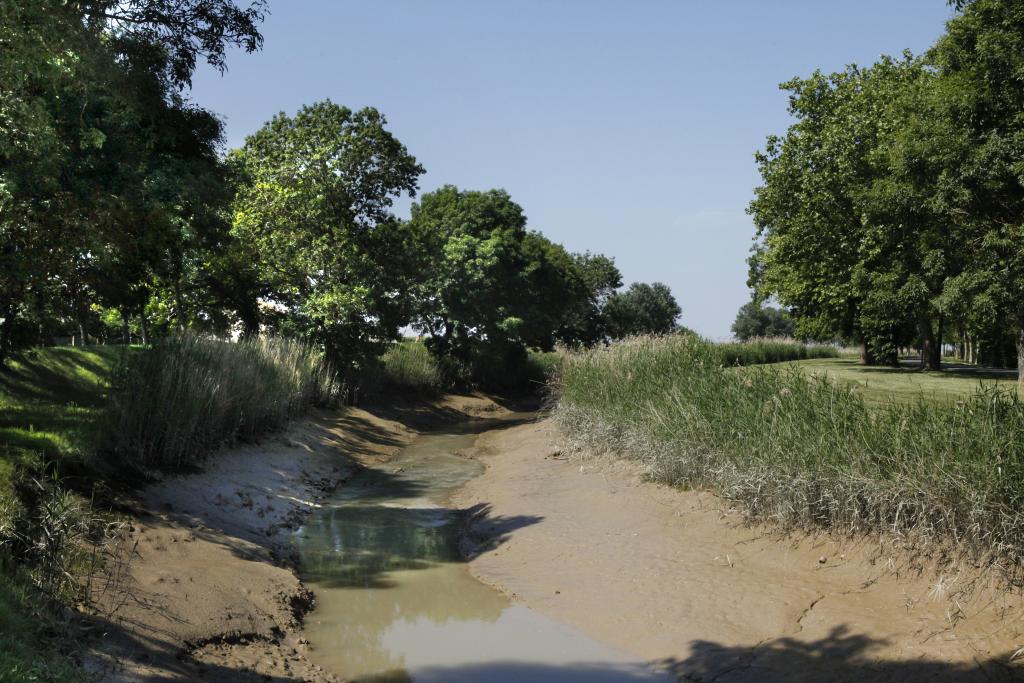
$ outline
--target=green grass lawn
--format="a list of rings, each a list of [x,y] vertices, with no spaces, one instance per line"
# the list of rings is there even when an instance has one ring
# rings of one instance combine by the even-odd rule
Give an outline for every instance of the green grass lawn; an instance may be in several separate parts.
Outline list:
[[[1011,389],[1018,388],[1014,371],[994,370],[954,363],[950,363],[940,372],[923,371],[911,366],[897,368],[861,366],[856,358],[839,358],[798,361],[791,364],[809,372],[826,375],[837,380],[852,382],[860,386],[864,399],[873,404],[885,403],[891,399],[910,402],[922,397],[933,400],[954,400],[973,393],[982,384],[988,385],[997,384]]]
[[[79,457],[89,448],[94,418],[102,406],[110,372],[126,347],[104,346],[82,348],[60,347],[33,349],[12,359],[5,368],[0,369],[0,487],[5,483],[15,462],[22,458],[43,456],[52,458]]]

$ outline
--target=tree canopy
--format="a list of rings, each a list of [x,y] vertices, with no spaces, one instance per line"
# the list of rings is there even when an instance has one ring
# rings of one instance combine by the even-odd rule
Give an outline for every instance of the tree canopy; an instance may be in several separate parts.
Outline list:
[[[642,283],[633,283],[625,292],[612,294],[608,299],[604,309],[609,336],[618,340],[631,335],[652,334],[666,334],[675,330],[682,311],[667,285],[659,282],[650,284]]]
[[[233,236],[250,251],[256,265],[256,287],[249,296],[263,296],[271,306],[266,323],[322,342],[334,356],[355,352],[362,346],[395,338],[408,313],[408,294],[397,275],[399,269],[385,268],[388,240],[398,235],[390,209],[395,198],[403,194],[414,195],[423,169],[396,138],[386,130],[384,117],[372,107],[355,112],[326,100],[303,108],[294,117],[281,113],[248,138],[235,157],[242,177],[233,205]]]
[[[795,331],[795,324],[791,316],[784,310],[769,306],[764,306],[761,302],[754,300],[741,306],[731,327],[732,334],[741,341],[747,341],[757,338],[793,337]]]
[[[1018,83],[1024,66],[1024,7],[1010,0],[977,0],[954,3],[960,13],[948,22],[946,32],[925,55],[884,58],[867,68],[852,66],[839,73],[789,81],[790,111],[796,120],[783,137],[772,136],[756,160],[763,180],[749,208],[759,231],[751,262],[751,283],[760,298],[772,296],[792,311],[798,334],[819,339],[846,339],[864,344],[866,362],[895,363],[899,348],[919,347],[923,366],[939,368],[943,342],[954,341],[959,353],[989,363],[1005,363],[1014,355],[1024,369],[1024,267],[1021,166],[1024,138],[1021,114],[1024,97]]]

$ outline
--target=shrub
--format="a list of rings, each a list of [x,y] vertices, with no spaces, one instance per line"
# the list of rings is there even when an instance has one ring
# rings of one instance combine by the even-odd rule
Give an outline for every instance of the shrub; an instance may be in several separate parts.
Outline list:
[[[1024,556],[1024,408],[1016,393],[982,388],[971,398],[948,404],[921,399],[912,405],[893,401],[869,410],[857,390],[791,367],[762,366],[731,370],[722,366],[720,349],[694,336],[638,338],[611,347],[567,356],[555,389],[559,401],[554,414],[572,448],[618,453],[644,462],[655,480],[681,486],[708,488],[744,506],[751,518],[789,526],[824,527],[845,532],[882,532],[900,534],[918,543],[953,542],[978,556],[1009,560],[1005,567],[1018,568]]]
[[[178,468],[193,463],[219,447],[239,440],[252,441],[262,434],[282,427],[290,420],[315,405],[330,403],[342,399],[342,386],[324,360],[321,353],[300,342],[277,338],[263,338],[233,343],[184,334],[166,339],[144,352],[129,355],[115,374],[109,402],[101,427],[100,452],[114,455],[117,461],[141,470]]]
[[[550,373],[558,364],[559,352],[539,352],[512,345],[503,346],[482,344],[474,350],[469,366],[473,386],[487,391],[516,394],[525,393],[536,393],[546,387]]]
[[[833,346],[813,345],[803,344],[794,340],[782,338],[764,338],[742,342],[720,343],[715,346],[721,357],[721,363],[730,366],[744,366],[802,360],[817,358],[839,358],[839,350]]]

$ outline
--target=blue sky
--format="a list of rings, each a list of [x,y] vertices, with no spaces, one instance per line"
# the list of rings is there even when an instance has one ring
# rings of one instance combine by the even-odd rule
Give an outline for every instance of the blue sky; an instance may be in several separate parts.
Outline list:
[[[744,210],[758,181],[753,156],[768,134],[783,132],[790,121],[778,83],[817,69],[836,70],[849,63],[870,63],[883,53],[926,50],[951,14],[944,0],[735,0],[715,2],[688,0],[561,0],[502,2],[479,0],[271,0],[262,53],[232,53],[226,76],[202,68],[193,82],[192,100],[224,116],[229,146],[237,146],[271,116],[326,98],[353,108],[373,105],[386,115],[390,129],[428,170],[421,182],[421,193],[449,183],[468,189],[505,188],[524,209],[531,226],[574,251],[592,250],[613,256],[627,281],[663,281],[671,287],[683,310],[682,323],[712,338],[726,338],[737,308],[748,299],[745,262],[754,228]],[[408,200],[397,205],[397,214],[408,216]]]

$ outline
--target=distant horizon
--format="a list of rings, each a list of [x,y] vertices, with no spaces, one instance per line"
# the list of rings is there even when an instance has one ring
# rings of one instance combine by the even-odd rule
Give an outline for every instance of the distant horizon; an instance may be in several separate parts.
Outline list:
[[[800,1],[773,8],[751,1],[733,3],[732,9],[662,2],[645,3],[641,9],[614,2],[521,3],[516,6],[482,6],[462,0],[426,6],[409,0],[373,4],[319,0],[302,3],[270,2],[262,53],[232,52],[224,78],[205,65],[196,73],[189,99],[224,118],[227,147],[236,147],[279,111],[293,114],[300,106],[327,98],[354,109],[373,105],[388,118],[388,127],[426,169],[418,196],[450,183],[465,189],[505,188],[529,217],[529,227],[577,252],[592,251],[614,257],[626,283],[662,281],[670,286],[683,311],[680,323],[712,339],[726,339],[737,309],[748,300],[746,259],[755,229],[745,209],[759,180],[752,156],[771,134],[782,134],[791,120],[778,84],[793,77],[873,62],[881,55],[925,51],[940,33],[952,10],[941,0],[890,3],[874,0],[851,7]],[[410,200],[396,201],[395,214],[407,218]]]

